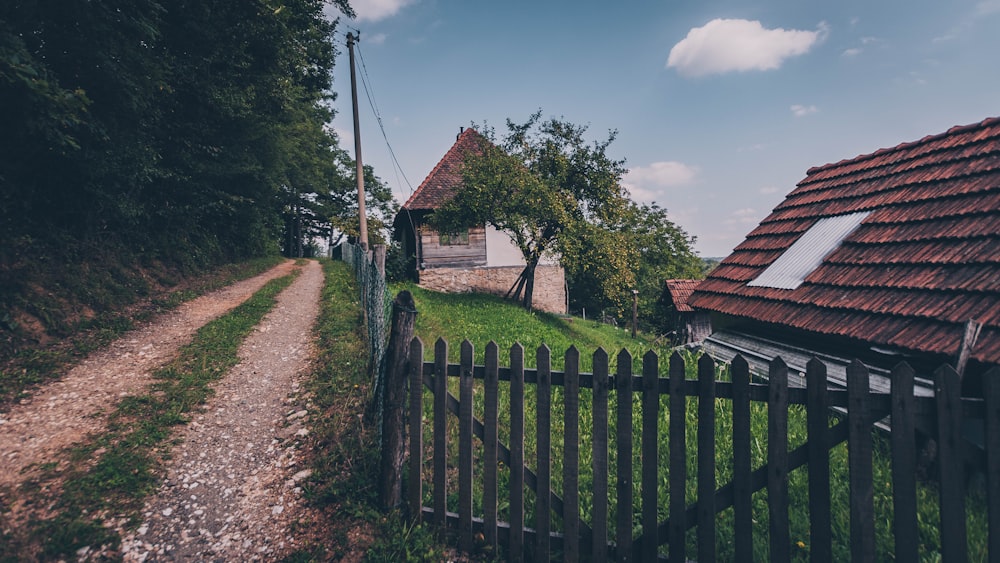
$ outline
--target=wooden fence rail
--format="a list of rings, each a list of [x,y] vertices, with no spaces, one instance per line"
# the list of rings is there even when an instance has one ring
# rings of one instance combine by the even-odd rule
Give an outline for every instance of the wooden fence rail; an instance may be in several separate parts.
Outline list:
[[[728,368],[729,381],[719,381],[716,363],[706,355],[698,359],[696,380],[687,380],[684,358],[671,355],[667,377],[659,377],[659,358],[651,351],[642,358],[642,374],[632,374],[632,356],[624,349],[617,357],[617,372],[611,376],[608,354],[600,349],[593,354],[592,373],[580,373],[580,352],[573,347],[566,352],[563,372],[553,371],[547,346],[536,351],[536,369],[524,367],[524,349],[516,343],[509,352],[509,367],[501,367],[496,343],[486,346],[484,365],[473,365],[473,344],[462,342],[459,365],[447,363],[448,343],[438,339],[432,362],[424,362],[424,343],[415,337],[409,348],[409,451],[406,502],[413,517],[456,531],[460,548],[469,552],[482,544],[509,559],[588,561],[716,560],[718,513],[732,508],[734,551],[738,560],[751,561],[754,552],[752,493],[766,488],[769,554],[772,561],[791,561],[796,546],[789,534],[789,473],[805,465],[808,476],[810,561],[833,560],[830,450],[846,440],[848,446],[851,559],[870,562],[876,558],[872,425],[890,414],[894,551],[897,560],[916,560],[918,547],[915,419],[928,416],[936,422],[941,557],[946,562],[967,559],[966,510],[961,428],[964,420],[984,420],[989,559],[1000,558],[1000,376],[1000,367],[985,374],[985,399],[961,398],[959,375],[946,365],[934,372],[935,398],[914,397],[913,370],[903,363],[893,371],[891,394],[872,393],[866,367],[858,361],[849,366],[847,390],[827,388],[825,366],[816,359],[808,364],[805,389],[788,387],[788,368],[780,358],[771,363],[767,384],[752,382],[748,363],[738,356]],[[716,401],[729,402],[732,419],[732,481],[716,483]],[[696,501],[686,503],[688,398],[697,398],[697,448]],[[751,404],[767,404],[767,463],[752,467]],[[789,405],[805,406],[808,442],[789,449]],[[641,408],[638,449],[640,510],[635,515],[633,499],[633,395]],[[580,458],[589,453],[589,521],[581,515]],[[581,443],[581,389],[588,389],[592,426],[585,428],[589,443]],[[431,447],[424,444],[425,389],[431,390]],[[533,459],[526,459],[525,416],[534,415]],[[450,459],[448,416],[457,417],[457,459]],[[561,490],[552,490],[553,451],[561,462]],[[658,462],[662,438],[669,440],[668,468],[663,476]],[[661,479],[669,496],[665,515],[658,509]],[[831,407],[846,407],[847,415],[831,426]],[[552,439],[553,411],[560,413],[561,438]],[[508,444],[499,441],[501,412],[508,422]],[[689,553],[685,538],[696,527],[696,553]],[[660,418],[669,417],[668,436],[658,436]],[[448,377],[458,378],[458,398],[449,391]],[[615,506],[609,506],[610,479],[615,478]],[[669,395],[668,413],[660,413],[661,395]],[[616,474],[610,475],[609,453],[614,453]],[[526,510],[526,491],[534,501],[533,511]],[[615,420],[614,435],[609,435],[609,419]],[[497,518],[502,503],[507,522]],[[423,505],[428,482],[430,506]],[[448,480],[457,479],[457,496]],[[500,488],[502,471],[508,486]],[[479,510],[474,513],[478,485]],[[611,508],[618,518],[609,522]],[[608,398],[615,397],[613,414]],[[534,385],[533,397],[524,391]]]

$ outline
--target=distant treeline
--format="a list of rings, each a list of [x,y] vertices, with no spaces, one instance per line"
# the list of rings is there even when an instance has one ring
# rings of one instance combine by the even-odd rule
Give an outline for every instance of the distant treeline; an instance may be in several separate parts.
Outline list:
[[[331,77],[335,57],[334,24],[322,15],[326,3],[350,15],[348,0],[158,0],[14,0],[0,3],[0,275],[32,252],[57,252],[67,248],[99,248],[106,243],[160,259],[217,262],[283,251],[295,255],[309,235],[326,233],[339,217],[350,217],[354,166],[327,125],[333,115]]]

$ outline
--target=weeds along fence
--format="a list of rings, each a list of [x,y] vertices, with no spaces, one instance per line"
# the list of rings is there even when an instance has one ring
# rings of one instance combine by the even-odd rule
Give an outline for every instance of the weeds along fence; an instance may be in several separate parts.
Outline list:
[[[483,365],[475,365],[473,345],[462,342],[459,364],[448,364],[448,342],[437,340],[432,361],[424,361],[424,342],[413,338],[402,370],[407,380],[388,384],[408,391],[408,460],[396,477],[405,481],[403,500],[413,518],[433,523],[457,535],[460,550],[491,553],[509,560],[678,561],[749,560],[918,560],[939,554],[942,561],[997,560],[1000,549],[1000,367],[985,374],[985,399],[961,398],[959,377],[949,365],[935,371],[935,398],[913,396],[914,371],[903,363],[893,371],[890,394],[871,392],[868,369],[858,361],[849,366],[847,390],[828,388],[825,365],[816,359],[808,364],[805,388],[788,387],[788,369],[780,358],[771,363],[767,383],[753,382],[747,362],[739,356],[724,370],[706,355],[696,360],[673,353],[662,377],[659,357],[651,351],[642,357],[638,374],[627,350],[613,360],[601,349],[593,353],[592,373],[581,373],[580,352],[571,347],[565,354],[563,371],[553,371],[549,348],[539,347],[531,369],[519,344],[510,348],[508,367],[501,367],[496,344],[486,346]],[[986,455],[985,478],[968,485],[963,459],[963,426],[981,431]],[[937,443],[936,462],[919,478],[917,425],[930,420],[929,436]],[[873,429],[873,424],[891,415],[892,431],[888,438]],[[846,417],[833,413],[832,406],[847,410]]]
[[[372,378],[373,408],[376,416],[381,419],[385,384],[385,358],[389,335],[388,324],[391,302],[384,273],[384,268],[380,269],[379,260],[384,260],[384,246],[367,252],[358,245],[345,242],[341,244],[341,259],[352,267],[359,287],[359,297],[364,317],[369,351],[368,366]]]

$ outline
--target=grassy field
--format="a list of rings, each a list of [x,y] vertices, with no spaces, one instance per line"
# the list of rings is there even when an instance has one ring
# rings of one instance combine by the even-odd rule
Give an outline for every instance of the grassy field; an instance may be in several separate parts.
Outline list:
[[[508,365],[509,346],[518,341],[525,347],[526,362],[533,367],[536,347],[544,343],[552,349],[553,369],[562,369],[564,351],[573,344],[581,351],[582,371],[590,371],[593,350],[602,346],[613,359],[623,347],[633,355],[634,373],[639,373],[641,354],[652,348],[659,356],[661,378],[665,375],[670,350],[653,348],[654,341],[644,336],[633,341],[627,331],[589,321],[528,312],[498,298],[481,295],[444,295],[409,285],[397,285],[392,291],[407,289],[413,293],[418,311],[416,333],[425,343],[425,360],[432,360],[434,341],[441,336],[449,342],[449,360],[458,362],[460,343],[466,338],[475,345],[475,362],[481,365],[486,344],[494,340],[500,348],[501,365]],[[891,475],[887,437],[876,432],[874,466],[876,539],[879,560],[893,560]],[[833,448],[830,458],[833,508],[834,560],[850,559],[849,499],[846,443]],[[795,560],[808,560],[810,547],[809,526],[808,475],[804,466],[789,475],[791,549]],[[918,539],[923,561],[938,561],[940,548],[937,490],[933,485],[921,485],[918,493],[920,533]],[[721,486],[732,478],[732,405],[729,400],[716,400],[716,483]],[[593,504],[589,439],[592,420],[589,389],[581,389],[581,487],[581,509],[587,521]],[[984,491],[971,491],[968,500],[969,551],[971,560],[986,560],[986,537]],[[661,521],[668,512],[668,396],[661,396],[659,423],[659,489],[657,502]],[[553,388],[552,457],[553,490],[562,494],[562,389]],[[767,500],[766,489],[754,494],[754,560],[769,560]],[[687,502],[696,501],[697,399],[688,399],[687,414],[688,475]],[[639,517],[641,508],[638,449],[642,411],[639,395],[633,397],[634,490],[633,535],[642,533]],[[764,465],[767,454],[767,404],[752,404],[753,467]],[[717,521],[717,551],[720,560],[732,560],[732,508],[719,513]],[[802,405],[789,408],[789,448],[795,448],[806,441],[806,413]],[[534,389],[528,385],[526,401],[526,458],[529,466],[534,467]],[[507,385],[501,381],[500,414],[500,440],[507,443],[509,394]],[[509,470],[500,471],[500,516],[505,519]],[[609,485],[611,536],[616,516],[616,494],[613,482]],[[526,494],[527,525],[534,525],[534,494]],[[613,392],[610,399],[610,435],[614,437],[617,398]],[[425,391],[425,422],[428,433],[432,419],[430,391]],[[483,415],[481,382],[476,382],[475,416]],[[696,378],[694,355],[687,353],[688,379]],[[612,480],[618,466],[612,442],[609,462]],[[688,534],[688,555],[695,554],[695,530]],[[451,460],[457,460],[457,439],[449,442]],[[452,479],[449,503],[457,502],[457,487]],[[424,452],[426,475],[430,475],[430,450]],[[449,389],[457,396],[457,380],[451,380]],[[475,511],[480,510],[480,492],[476,492]],[[718,379],[727,380],[729,374],[719,369]],[[457,424],[450,416],[449,429],[457,431]],[[430,443],[430,433],[425,435],[425,445]],[[831,415],[831,425],[838,420]]]

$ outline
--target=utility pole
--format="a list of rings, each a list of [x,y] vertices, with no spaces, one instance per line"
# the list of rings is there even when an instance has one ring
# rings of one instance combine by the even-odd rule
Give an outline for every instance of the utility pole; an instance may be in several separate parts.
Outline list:
[[[368,239],[365,203],[364,177],[362,160],[357,90],[356,83],[354,48],[354,43],[360,39],[360,31],[356,37],[349,32],[347,36],[347,45],[349,52],[353,115],[355,149],[359,215],[359,243],[363,251],[368,252]]]

